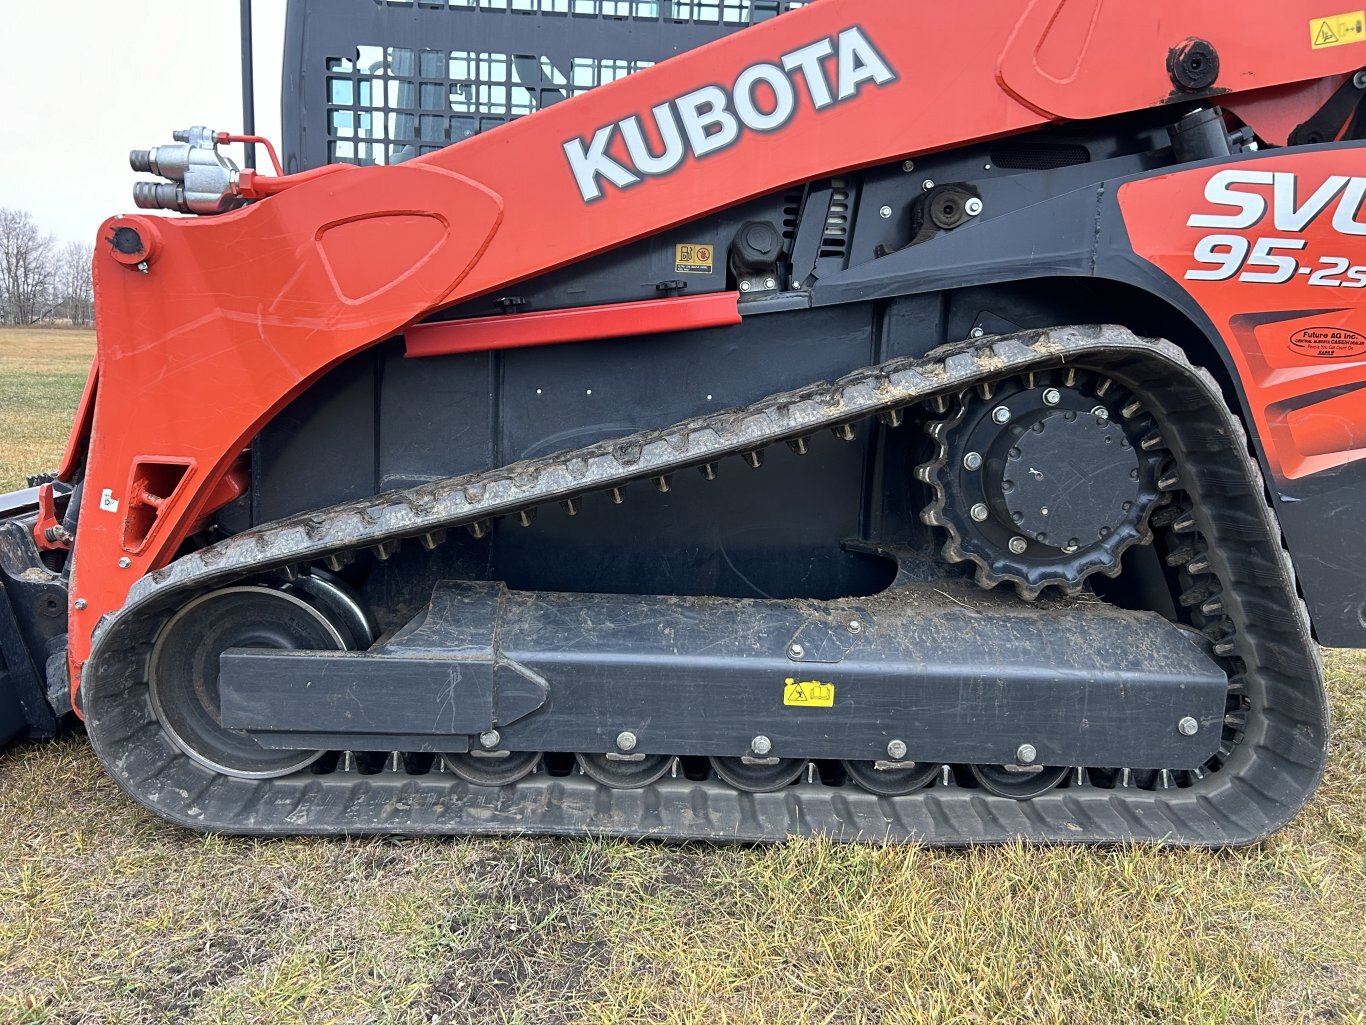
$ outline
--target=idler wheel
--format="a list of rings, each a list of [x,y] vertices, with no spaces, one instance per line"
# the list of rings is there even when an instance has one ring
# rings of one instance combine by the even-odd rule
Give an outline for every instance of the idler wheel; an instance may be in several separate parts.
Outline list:
[[[259,586],[238,586],[211,592],[190,602],[166,623],[159,633],[149,661],[149,696],[155,716],[174,745],[196,762],[213,771],[238,778],[255,779],[283,776],[307,767],[324,753],[317,750],[279,750],[264,748],[246,732],[223,727],[220,714],[219,657],[230,648],[345,650],[350,631],[337,626],[322,612],[294,594]]]
[[[463,780],[475,785],[490,787],[504,786],[517,782],[533,772],[541,762],[541,752],[516,752],[503,751],[484,753],[464,753],[443,755],[442,760],[448,770]]]
[[[584,773],[597,782],[613,789],[637,789],[656,782],[668,772],[673,757],[668,755],[644,755],[634,759],[606,754],[579,753],[576,757]]]
[[[982,788],[995,795],[1019,801],[1025,801],[1039,796],[1051,790],[1063,782],[1071,771],[1069,767],[1030,767],[995,765],[971,765],[969,770]]]
[[[740,758],[725,758],[715,757],[710,759],[713,770],[719,778],[736,789],[752,793],[766,793],[780,790],[799,779],[806,767],[807,761],[803,759],[777,759],[767,763],[746,761]]]
[[[865,761],[846,761],[842,763],[850,778],[863,789],[878,796],[898,796],[911,793],[925,787],[936,778],[941,764],[932,762],[914,763],[900,763]]]

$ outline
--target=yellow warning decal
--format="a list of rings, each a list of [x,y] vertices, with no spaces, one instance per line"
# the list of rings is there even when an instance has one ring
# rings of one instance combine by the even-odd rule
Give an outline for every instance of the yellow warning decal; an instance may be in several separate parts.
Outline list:
[[[1343,45],[1366,42],[1366,10],[1357,12],[1313,19],[1310,23],[1311,45],[1316,50]]]
[[[696,273],[709,274],[713,272],[714,264],[714,247],[709,244],[687,244],[676,246],[676,273]]]
[[[835,684],[816,681],[797,682],[793,677],[785,680],[784,704],[788,706],[830,708],[834,705]]]

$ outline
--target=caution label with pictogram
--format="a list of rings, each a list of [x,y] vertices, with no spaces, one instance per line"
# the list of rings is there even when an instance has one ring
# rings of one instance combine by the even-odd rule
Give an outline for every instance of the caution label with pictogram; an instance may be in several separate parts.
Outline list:
[[[1310,21],[1311,44],[1315,50],[1355,43],[1366,43],[1366,11],[1359,11],[1350,13],[1315,19]]]
[[[676,262],[675,269],[677,273],[698,273],[709,274],[713,272],[714,266],[714,247],[709,244],[676,245]]]

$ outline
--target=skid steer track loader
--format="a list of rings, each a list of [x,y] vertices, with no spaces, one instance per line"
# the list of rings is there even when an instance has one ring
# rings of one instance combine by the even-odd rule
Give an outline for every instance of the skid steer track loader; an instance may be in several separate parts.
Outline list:
[[[3,501],[0,713],[11,736],[48,734],[72,710],[113,778],[151,812],[195,829],[248,833],[557,833],[765,841],[803,833],[862,840],[1250,843],[1286,823],[1312,794],[1326,758],[1327,709],[1317,644],[1366,647],[1366,14],[1319,0],[959,0],[290,0],[287,29],[284,162],[273,175],[237,167],[220,147],[249,138],[195,127],[133,158],[137,207],[189,216],[114,216],[100,228],[95,263],[99,354],[60,470]]]

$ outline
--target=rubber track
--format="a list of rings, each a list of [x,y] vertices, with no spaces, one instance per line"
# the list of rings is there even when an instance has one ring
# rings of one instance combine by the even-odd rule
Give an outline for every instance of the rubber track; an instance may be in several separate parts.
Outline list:
[[[1327,745],[1327,709],[1318,654],[1246,435],[1211,376],[1191,366],[1177,347],[1111,327],[1082,327],[1030,332],[945,346],[919,359],[902,359],[734,410],[609,442],[343,505],[263,526],[183,558],[137,582],[124,609],[103,618],[83,678],[83,706],[93,747],[112,775],[139,803],[172,822],[200,830],[250,834],[566,834],[773,842],[793,834],[820,834],[844,840],[915,840],[937,845],[1004,842],[1019,838],[1057,842],[1133,841],[1212,846],[1250,844],[1285,824],[1306,803],[1320,778]],[[1180,469],[1166,490],[1184,493],[1208,552],[1206,571],[1222,589],[1224,612],[1211,629],[1248,710],[1219,767],[1177,789],[1066,786],[1023,804],[943,783],[904,797],[880,798],[855,788],[803,783],[764,796],[738,792],[717,781],[666,780],[635,792],[609,790],[581,776],[534,775],[513,786],[490,789],[469,785],[447,773],[362,775],[350,770],[250,782],[215,776],[176,751],[152,716],[144,677],[151,641],[171,613],[199,593],[262,574],[412,537],[435,543],[446,529],[715,461],[952,394],[984,380],[1064,365],[1106,373],[1134,393],[1156,419]]]

